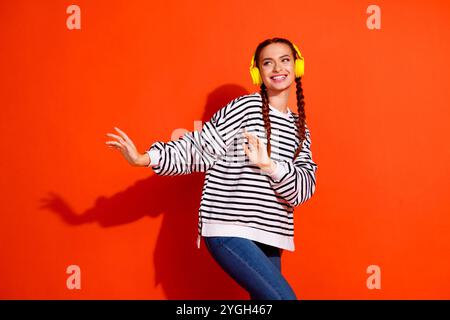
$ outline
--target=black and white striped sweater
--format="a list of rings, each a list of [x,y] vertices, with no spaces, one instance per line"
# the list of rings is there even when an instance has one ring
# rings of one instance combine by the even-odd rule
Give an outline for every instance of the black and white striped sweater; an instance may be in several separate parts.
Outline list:
[[[200,203],[197,246],[200,247],[200,236],[233,236],[246,238],[294,252],[294,208],[308,200],[315,191],[317,164],[312,160],[310,131],[306,125],[306,137],[301,150],[295,161],[292,160],[299,143],[299,137],[295,125],[295,121],[298,115],[291,112],[283,113],[270,105],[269,117],[271,122],[271,159],[277,163],[275,172],[267,174],[250,162],[243,149],[242,145],[246,140],[243,135],[244,128],[256,135],[266,144],[267,139],[262,116],[262,100],[260,94],[256,93],[239,96],[217,111],[203,126],[202,130],[185,133],[179,140],[166,142],[155,141],[148,150],[151,160],[150,166],[157,175],[178,175],[196,172],[205,172],[205,180]]]

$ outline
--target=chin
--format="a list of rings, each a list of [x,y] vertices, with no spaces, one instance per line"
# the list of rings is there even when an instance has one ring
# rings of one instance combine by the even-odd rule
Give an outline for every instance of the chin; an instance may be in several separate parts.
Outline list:
[[[280,86],[275,85],[275,86],[271,84],[267,85],[266,86],[268,90],[277,92],[282,91],[288,90],[291,87],[292,83],[284,85],[278,85]]]

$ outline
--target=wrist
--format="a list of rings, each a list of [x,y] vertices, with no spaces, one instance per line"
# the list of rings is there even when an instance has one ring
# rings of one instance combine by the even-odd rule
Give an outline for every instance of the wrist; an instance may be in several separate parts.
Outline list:
[[[277,167],[277,163],[275,161],[271,160],[270,160],[268,164],[260,166],[260,168],[263,172],[267,174],[271,174],[274,173]]]
[[[147,152],[143,153],[145,154],[139,154],[136,163],[136,165],[140,167],[147,167],[150,163],[150,158]]]

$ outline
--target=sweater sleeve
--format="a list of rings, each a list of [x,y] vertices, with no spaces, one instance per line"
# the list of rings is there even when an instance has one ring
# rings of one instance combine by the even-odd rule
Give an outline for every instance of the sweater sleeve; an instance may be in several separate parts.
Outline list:
[[[150,166],[157,175],[168,175],[172,176],[176,175],[189,174],[195,172],[204,172],[210,168],[216,161],[225,155],[228,148],[239,131],[244,117],[242,115],[236,115],[235,108],[238,97],[220,109],[205,123],[200,131],[187,132],[177,140],[167,142],[157,141],[152,144],[147,152],[151,152],[159,158],[158,163]],[[153,153],[153,150],[158,151]]]
[[[282,196],[291,206],[295,207],[307,201],[312,196],[315,191],[316,181],[316,173],[318,166],[313,160],[311,149],[311,139],[309,130],[306,126],[305,139],[301,151],[294,161],[276,161],[277,167],[273,173],[268,175],[270,183],[276,192]]]
[[[150,161],[148,167],[152,167],[157,165],[158,163],[159,165],[160,154],[158,150],[156,149],[153,149],[146,151],[150,159]]]

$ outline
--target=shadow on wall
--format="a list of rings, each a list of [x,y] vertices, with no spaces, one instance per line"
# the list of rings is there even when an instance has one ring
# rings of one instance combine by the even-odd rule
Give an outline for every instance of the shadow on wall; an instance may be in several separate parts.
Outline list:
[[[127,224],[138,220],[145,216],[156,217],[163,213],[162,223],[154,254],[155,278],[154,287],[161,285],[168,299],[248,299],[248,294],[235,283],[218,265],[209,254],[203,242],[200,250],[196,248],[198,213],[205,173],[194,173],[189,175],[173,176],[159,176],[155,174],[146,179],[138,181],[132,186],[123,191],[108,198],[100,196],[96,201],[95,206],[80,214],[72,211],[64,199],[57,195],[51,194],[50,198],[44,200],[41,209],[47,209],[58,215],[69,225],[78,226],[87,223],[98,222],[103,228]],[[203,123],[209,120],[216,111],[238,96],[249,93],[244,88],[236,85],[229,84],[221,86],[209,94],[202,119]],[[147,198],[152,195],[152,202]],[[177,201],[166,201],[172,198]]]

